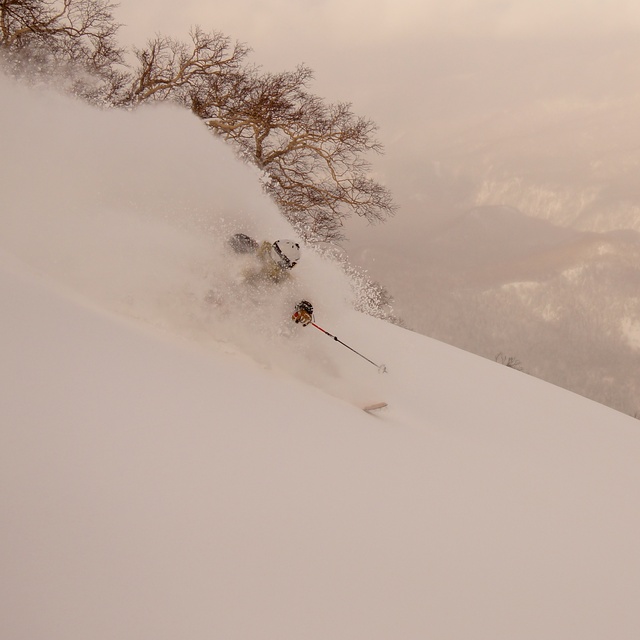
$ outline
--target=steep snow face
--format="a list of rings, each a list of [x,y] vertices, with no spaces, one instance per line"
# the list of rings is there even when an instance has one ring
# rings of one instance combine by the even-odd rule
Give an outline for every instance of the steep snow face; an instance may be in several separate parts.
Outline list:
[[[292,233],[261,193],[253,172],[241,165],[187,114],[164,106],[130,113],[96,112],[71,101],[1,81],[1,116],[13,125],[2,145],[3,207],[0,211],[0,508],[0,637],[85,640],[189,638],[368,639],[568,638],[636,640],[638,630],[640,438],[636,420],[517,372],[351,310],[350,288],[341,273],[312,253],[305,256],[292,289],[248,290],[237,282],[243,266],[225,248],[226,235],[239,227],[257,237]],[[311,292],[320,323],[388,369],[387,375],[313,328],[292,325],[288,319],[290,298]],[[360,410],[363,403],[387,399],[389,410],[373,417]],[[211,289],[221,298],[216,305],[206,301]]]
[[[226,243],[231,234],[242,231],[259,240],[296,237],[292,228],[262,192],[256,170],[236,160],[228,146],[211,136],[196,117],[182,109],[166,105],[145,107],[134,112],[100,111],[52,92],[28,89],[0,78],[2,120],[12,124],[3,140],[3,211],[0,220],[0,247],[105,308],[138,318],[190,338],[229,340],[262,362],[278,363],[291,370],[308,369],[290,354],[298,350],[305,353],[305,338],[299,335],[296,350],[288,347],[292,332],[290,317],[297,300],[310,299],[329,326],[350,308],[354,293],[351,283],[338,267],[306,248],[291,280],[283,285],[243,286],[243,274],[251,265],[247,258],[234,254]],[[314,358],[312,346],[306,357]]]
[[[339,330],[368,352],[384,352],[390,372],[384,378],[351,354],[353,369],[346,370],[341,348],[317,332],[301,334],[314,339],[336,387],[349,388],[357,375],[368,392],[390,401],[387,411],[372,417],[359,409],[354,394],[339,398],[267,362],[264,367],[234,343],[190,339],[97,309],[94,302],[75,296],[13,258],[0,253],[0,352],[0,450],[2,526],[0,530],[0,635],[8,640],[45,637],[49,640],[194,638],[367,639],[427,638],[563,638],[635,640],[640,619],[636,601],[640,582],[639,537],[640,437],[635,420],[530,377],[353,311],[340,318]]]

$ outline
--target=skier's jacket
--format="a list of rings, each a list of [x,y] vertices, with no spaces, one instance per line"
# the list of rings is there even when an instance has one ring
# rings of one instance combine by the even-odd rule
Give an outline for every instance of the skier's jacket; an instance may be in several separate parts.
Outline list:
[[[257,268],[253,268],[247,269],[244,273],[244,278],[247,283],[257,285],[270,282],[279,283],[287,281],[291,278],[290,270],[284,268],[274,261],[271,255],[272,243],[264,240],[256,252],[259,265]]]

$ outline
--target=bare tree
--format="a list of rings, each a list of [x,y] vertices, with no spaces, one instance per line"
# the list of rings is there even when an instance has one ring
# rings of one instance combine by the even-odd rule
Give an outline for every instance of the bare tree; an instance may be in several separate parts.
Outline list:
[[[374,137],[376,126],[371,120],[353,115],[350,104],[328,104],[306,90],[313,73],[305,65],[289,72],[265,74],[257,67],[242,64],[250,49],[218,33],[207,34],[198,27],[191,31],[189,44],[159,35],[144,48],[135,50],[139,65],[133,75],[124,103],[137,104],[151,100],[172,100],[185,105],[205,121],[212,131],[236,145],[241,156],[263,169],[265,189],[306,240],[332,242],[341,239],[344,220],[353,213],[371,222],[384,219],[396,212],[390,192],[369,176],[370,164],[366,158],[368,152],[382,152],[382,147]]]
[[[501,352],[496,355],[495,360],[498,363],[513,369],[523,372],[524,369],[519,359],[512,356],[506,356]]]
[[[382,220],[396,212],[390,191],[369,176],[370,164],[366,157],[367,152],[382,152],[382,146],[374,137],[377,126],[370,120],[354,115],[348,103],[329,104],[306,90],[313,73],[304,65],[292,71],[275,74],[261,74],[258,68],[249,69],[234,85],[229,102],[211,101],[197,103],[197,112],[215,132],[239,145],[243,155],[263,169],[267,177],[265,187],[305,239],[324,242],[333,242],[341,239],[344,220],[354,213],[370,222]]]
[[[329,104],[307,90],[313,72],[303,65],[290,72],[263,74],[258,67],[243,65],[250,48],[217,32],[208,33],[197,27],[191,30],[189,43],[158,35],[143,48],[133,50],[139,64],[130,74],[118,69],[123,63],[123,51],[116,46],[115,35],[120,25],[113,20],[111,0],[0,0],[0,56],[16,76],[47,75],[59,70],[69,90],[92,102],[131,107],[148,101],[170,100],[186,106],[203,119],[213,132],[236,145],[240,155],[262,168],[265,188],[305,240],[331,243],[342,239],[344,220],[354,214],[372,222],[382,220],[396,212],[390,192],[370,175],[369,153],[382,153],[382,147],[375,137],[377,127],[371,120],[354,115],[349,103]]]
[[[190,32],[191,43],[187,44],[169,37],[157,36],[148,42],[146,48],[133,49],[138,61],[138,66],[130,80],[130,87],[122,102],[133,105],[148,101],[165,100],[176,101],[192,109],[202,101],[225,100],[225,86],[232,82],[249,50],[246,46],[240,43],[231,44],[230,39],[218,32],[208,33],[197,27]]]
[[[125,74],[116,69],[123,61],[123,50],[117,46],[115,37],[120,25],[114,21],[113,10],[116,6],[108,0],[0,0],[0,53],[10,71],[19,76],[49,74],[64,67],[68,77],[72,79],[71,90],[89,99],[96,99],[100,95],[108,97],[120,90],[125,81]]]

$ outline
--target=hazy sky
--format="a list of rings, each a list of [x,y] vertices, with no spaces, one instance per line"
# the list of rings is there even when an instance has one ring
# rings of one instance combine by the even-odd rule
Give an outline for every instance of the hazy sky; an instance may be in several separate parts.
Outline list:
[[[217,30],[252,47],[251,61],[273,71],[291,69],[303,62],[316,72],[312,90],[331,101],[350,101],[357,113],[371,118],[382,126],[381,137],[387,148],[399,132],[395,130],[395,119],[414,128],[435,117],[480,111],[490,103],[490,108],[510,108],[514,102],[590,91],[589,99],[597,100],[611,95],[611,86],[625,70],[635,76],[635,60],[632,73],[624,50],[640,39],[640,3],[630,0],[248,0],[224,1],[184,0],[179,3],[167,0],[121,0],[116,16],[125,25],[120,35],[127,44],[142,43],[157,32],[186,39],[190,25],[200,25],[206,30]],[[622,79],[617,87],[629,84]]]
[[[509,39],[558,37],[578,38],[604,37],[640,31],[640,4],[631,0],[272,0],[244,0],[224,1],[184,0],[179,3],[168,0],[121,0],[116,14],[125,25],[122,34],[128,40],[140,42],[157,32],[178,36],[186,35],[190,25],[198,24],[207,30],[218,30],[253,47],[255,62],[279,70],[303,62],[318,72],[319,82],[331,84],[324,74],[341,69],[345,75],[357,74],[359,64],[349,57],[356,51],[370,52],[383,50],[386,58],[395,62],[400,73],[407,70],[407,60],[401,55],[408,43],[421,43],[440,38],[474,38]]]
[[[308,0],[244,0],[209,2],[201,0],[185,0],[179,3],[147,0],[121,0],[119,12],[125,22],[140,31],[158,29],[167,31],[173,27],[181,31],[191,23],[218,29],[238,39],[252,43],[259,50],[280,50],[295,54],[290,47],[292,41],[309,52],[321,54],[323,45],[383,43],[390,44],[399,39],[438,34],[517,36],[536,34],[592,34],[637,28],[640,24],[640,4],[631,0]]]
[[[355,113],[373,119],[380,127],[378,137],[387,151],[383,158],[374,158],[374,171],[392,190],[401,207],[399,220],[410,220],[415,203],[443,201],[434,186],[434,167],[446,166],[453,154],[463,183],[467,173],[475,175],[487,157],[478,155],[478,149],[492,149],[506,137],[535,142],[540,121],[564,116],[569,122],[583,116],[585,110],[602,110],[604,104],[615,108],[640,92],[636,62],[640,57],[640,3],[629,0],[254,0],[217,1],[121,0],[116,16],[126,25],[120,34],[125,44],[142,43],[157,32],[186,39],[191,24],[219,31],[252,47],[251,61],[270,71],[288,70],[303,62],[316,72],[311,90],[330,101],[352,102]],[[547,155],[566,153],[575,141],[551,136],[544,150],[537,149],[536,166],[549,166]],[[602,135],[601,121],[594,126],[594,136]]]

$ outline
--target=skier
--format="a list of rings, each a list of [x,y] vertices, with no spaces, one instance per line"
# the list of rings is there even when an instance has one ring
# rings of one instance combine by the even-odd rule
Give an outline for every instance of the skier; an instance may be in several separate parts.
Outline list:
[[[252,285],[259,285],[272,282],[278,284],[291,280],[291,271],[296,265],[300,258],[300,247],[298,243],[290,240],[278,240],[274,242],[265,241],[260,244],[245,234],[236,234],[229,239],[230,245],[236,253],[253,253],[257,258],[258,265],[247,269],[244,274],[245,282]],[[292,316],[294,322],[307,326],[313,321],[313,306],[308,300],[303,300],[296,304]]]

